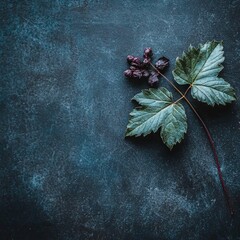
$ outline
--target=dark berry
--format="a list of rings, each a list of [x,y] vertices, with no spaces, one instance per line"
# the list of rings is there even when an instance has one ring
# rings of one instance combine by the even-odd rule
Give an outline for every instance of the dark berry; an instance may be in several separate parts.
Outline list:
[[[142,66],[142,62],[140,58],[136,57],[132,60],[131,65],[136,67],[138,68],[141,68]]]
[[[130,66],[130,70],[133,70],[131,71],[138,69],[134,66]]]
[[[148,80],[148,84],[152,87],[157,87],[159,83],[158,74],[154,72],[151,72],[151,74]]]
[[[160,57],[156,63],[155,66],[159,71],[162,71],[166,69],[169,65],[169,59],[163,56],[164,57]]]
[[[144,58],[143,63],[143,67],[148,67],[150,62],[151,62],[151,59],[149,58]]]
[[[145,48],[144,53],[144,58],[151,58],[153,54],[152,49],[150,48]]]
[[[134,70],[132,73],[133,78],[137,79],[141,79],[142,77],[142,72],[139,70]]]
[[[124,75],[128,78],[132,78],[133,77],[133,73],[132,70],[128,69],[129,70],[124,71]]]
[[[135,57],[131,55],[128,55],[127,58],[128,63],[131,64],[133,60]]]
[[[142,77],[147,79],[149,77],[150,73],[146,70],[142,70]]]

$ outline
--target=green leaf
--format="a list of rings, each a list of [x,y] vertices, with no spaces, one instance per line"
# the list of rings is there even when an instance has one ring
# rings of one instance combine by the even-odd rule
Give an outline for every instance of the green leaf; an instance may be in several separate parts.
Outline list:
[[[191,84],[191,93],[192,97],[202,102],[204,102],[212,106],[216,104],[220,104],[225,105],[225,104],[235,100],[235,94],[234,90],[229,83],[218,77],[219,72],[224,68],[221,64],[224,60],[222,42],[212,41],[204,44],[200,44],[197,49],[191,46],[191,45],[186,53],[183,53],[182,57],[176,59],[176,67],[173,73],[174,78],[179,85]]]
[[[177,142],[181,142],[187,130],[186,114],[183,106],[178,102],[173,102],[173,98],[171,93],[167,89],[163,88],[155,89],[151,88],[142,91],[142,92],[134,96],[133,100],[137,101],[141,106],[133,110],[130,114],[130,118],[129,122],[127,126],[126,136],[133,136],[137,137],[141,135],[145,136],[153,132],[155,133],[161,127],[160,135],[164,143],[171,149]]]

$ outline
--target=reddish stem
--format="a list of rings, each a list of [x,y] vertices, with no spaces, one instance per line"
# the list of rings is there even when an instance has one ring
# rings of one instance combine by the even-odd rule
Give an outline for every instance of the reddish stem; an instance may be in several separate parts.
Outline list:
[[[155,70],[160,75],[172,85],[175,90],[182,96],[181,99],[184,98],[184,99],[188,104],[198,118],[202,125],[206,133],[213,152],[215,161],[217,168],[219,178],[224,194],[229,210],[231,215],[234,215],[234,211],[233,204],[231,200],[227,189],[225,185],[218,157],[217,152],[215,147],[214,142],[208,129],[202,118],[200,116],[196,110],[190,102],[186,97],[186,95],[191,88],[191,84],[185,92],[184,94],[176,87],[172,81],[171,81],[163,74],[151,63],[150,64]]]
[[[202,124],[203,127],[206,133],[212,149],[214,156],[215,161],[217,168],[219,178],[224,194],[229,210],[231,215],[234,215],[234,211],[233,204],[231,201],[227,188],[224,182],[218,156],[217,153],[214,143],[214,142],[208,129],[202,118],[200,116],[196,110],[192,105],[187,98],[184,98],[185,100],[191,108]]]

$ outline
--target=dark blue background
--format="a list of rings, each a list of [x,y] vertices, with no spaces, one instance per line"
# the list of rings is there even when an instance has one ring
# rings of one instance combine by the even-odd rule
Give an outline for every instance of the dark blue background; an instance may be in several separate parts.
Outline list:
[[[147,85],[132,84],[124,78],[122,73],[127,67],[126,54],[142,55],[143,47],[152,47],[156,56],[164,55],[170,58],[171,66],[167,73],[170,78],[176,57],[191,44],[196,45],[212,39],[223,40],[226,58],[222,75],[236,90],[239,96],[240,78],[240,0],[206,0],[192,1],[188,0],[134,1],[106,1],[67,1],[63,0],[45,1],[33,1],[1,1],[0,14],[1,27],[0,38],[0,68],[1,72],[0,99],[0,139],[1,143],[0,176],[0,240],[51,239],[71,240],[86,239],[162,239],[240,239],[240,167],[239,150],[240,130],[239,101],[225,107],[211,108],[193,101],[207,124],[214,138],[219,156],[224,177],[235,206],[236,216],[231,218],[224,199],[212,153],[205,134],[197,119],[187,106],[188,122],[188,133],[183,141],[170,152],[162,143],[158,134],[152,135],[144,139],[124,139],[125,128],[128,121],[128,115],[134,105],[129,100]],[[163,79],[161,85],[171,89]]]

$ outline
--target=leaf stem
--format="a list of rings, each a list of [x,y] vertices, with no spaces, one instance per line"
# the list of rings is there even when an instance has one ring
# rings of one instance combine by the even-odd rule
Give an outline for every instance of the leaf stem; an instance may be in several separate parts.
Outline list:
[[[150,64],[154,70],[166,80],[181,96],[176,102],[181,101],[179,100],[184,99],[190,107],[197,117],[201,123],[206,133],[213,152],[214,157],[218,173],[219,178],[223,191],[229,210],[231,215],[234,215],[234,211],[233,204],[231,200],[227,189],[224,182],[218,156],[217,153],[213,139],[205,123],[194,107],[186,97],[186,95],[190,89],[191,89],[192,85],[189,85],[189,86],[185,92],[183,93],[177,88],[171,80],[170,80],[163,74],[151,63]]]
[[[229,194],[224,182],[218,156],[217,153],[214,142],[210,133],[206,125],[203,120],[200,116],[196,110],[186,97],[184,98],[192,110],[198,118],[200,122],[201,122],[204,129],[206,133],[212,149],[214,156],[215,161],[217,168],[219,178],[224,194],[229,210],[231,215],[234,215],[234,211],[233,204],[231,201]]]
[[[189,85],[189,86],[185,92],[184,95],[185,97],[186,95],[190,89],[191,89],[192,85]]]

